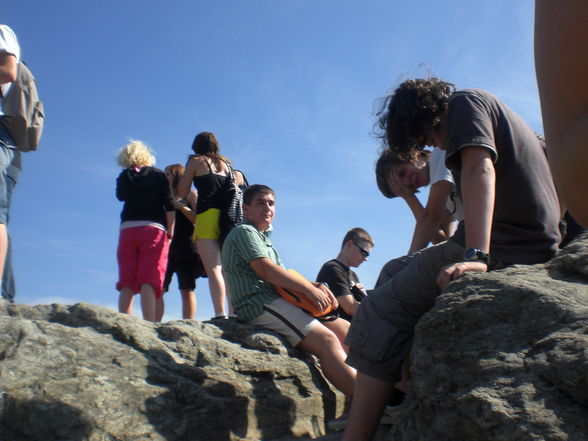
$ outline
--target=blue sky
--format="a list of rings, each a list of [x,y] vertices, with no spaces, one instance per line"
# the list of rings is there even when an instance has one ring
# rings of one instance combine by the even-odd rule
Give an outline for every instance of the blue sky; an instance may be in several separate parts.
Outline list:
[[[0,5],[0,21],[12,27],[20,40],[23,58],[35,74],[46,111],[46,127],[39,152],[24,154],[24,170],[15,192],[11,220],[18,302],[28,304],[89,302],[116,309],[118,294],[114,288],[117,277],[116,252],[120,207],[113,190],[119,170],[114,160],[115,151],[130,138],[143,140],[155,150],[160,168],[172,163],[185,163],[194,134],[204,130],[216,132],[223,151],[252,183],[264,183],[276,189],[277,211],[273,240],[286,265],[313,279],[323,262],[337,255],[342,237],[348,229],[359,225],[370,232],[377,243],[371,257],[356,272],[367,287],[372,287],[383,263],[408,251],[414,222],[403,200],[387,200],[377,191],[373,170],[380,143],[371,135],[378,101],[405,78],[434,74],[455,83],[457,87],[489,89],[513,108],[538,132],[542,132],[533,58],[533,0],[430,1],[266,0],[215,1],[173,0],[164,3],[147,0],[84,2],[69,0],[24,0]],[[197,281],[198,319],[207,319],[213,314],[206,279]],[[180,296],[174,280],[166,299],[166,320],[181,318]]]

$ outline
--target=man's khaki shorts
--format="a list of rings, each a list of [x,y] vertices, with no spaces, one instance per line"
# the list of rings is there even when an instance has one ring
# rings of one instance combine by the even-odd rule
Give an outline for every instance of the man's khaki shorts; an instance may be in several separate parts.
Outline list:
[[[260,326],[273,331],[283,336],[293,347],[297,346],[306,335],[316,326],[321,323],[303,311],[280,297],[271,302],[264,305],[264,313],[247,323]]]

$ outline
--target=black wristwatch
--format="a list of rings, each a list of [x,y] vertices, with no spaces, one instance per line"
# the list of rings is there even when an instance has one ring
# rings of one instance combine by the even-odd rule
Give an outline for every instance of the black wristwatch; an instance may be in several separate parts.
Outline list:
[[[474,248],[469,248],[471,249],[466,250],[464,254],[464,260],[467,261],[479,261],[483,262],[487,265],[489,265],[490,259],[490,255],[478,249]]]

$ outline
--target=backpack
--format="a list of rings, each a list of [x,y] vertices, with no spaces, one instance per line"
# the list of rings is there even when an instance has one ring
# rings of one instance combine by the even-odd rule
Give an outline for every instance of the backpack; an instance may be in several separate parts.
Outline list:
[[[35,80],[33,75],[25,64],[22,61],[17,64],[17,78],[12,84],[6,96],[3,96],[2,107],[3,114],[0,120],[11,135],[18,149],[24,152],[33,150],[37,150],[41,136],[44,124],[44,113],[43,104],[39,99],[37,92]]]
[[[225,162],[229,170],[229,174],[222,191],[223,191],[223,200],[219,219],[220,237],[221,245],[229,233],[234,227],[241,224],[244,218],[242,205],[243,199],[243,190],[236,184],[234,171],[231,165]],[[243,174],[244,184],[244,188],[248,187],[248,182]]]

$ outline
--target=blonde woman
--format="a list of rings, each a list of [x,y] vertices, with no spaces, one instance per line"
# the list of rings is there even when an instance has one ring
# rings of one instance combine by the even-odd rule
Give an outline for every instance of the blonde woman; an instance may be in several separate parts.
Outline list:
[[[223,190],[226,180],[229,179],[228,159],[220,154],[219,142],[212,132],[201,132],[195,138],[191,148],[195,154],[190,157],[183,176],[178,186],[177,192],[179,197],[186,197],[193,182],[198,194],[196,209],[196,218],[195,237],[197,248],[209,280],[209,287],[213,303],[215,318],[226,318],[226,289],[222,273],[221,258],[221,247],[219,221],[224,194]],[[238,185],[243,185],[243,177],[241,173],[235,172],[236,181]]]
[[[150,149],[140,141],[132,141],[118,151],[117,160],[123,170],[117,178],[116,197],[125,204],[121,213],[120,235],[117,254],[119,270],[119,280],[116,286],[120,292],[119,301],[119,312],[128,314],[132,313],[134,295],[140,292],[143,319],[155,322],[157,315],[156,302],[162,308],[162,288],[167,265],[169,240],[173,235],[175,219],[174,207],[169,184],[164,172],[154,167],[155,159]]]

